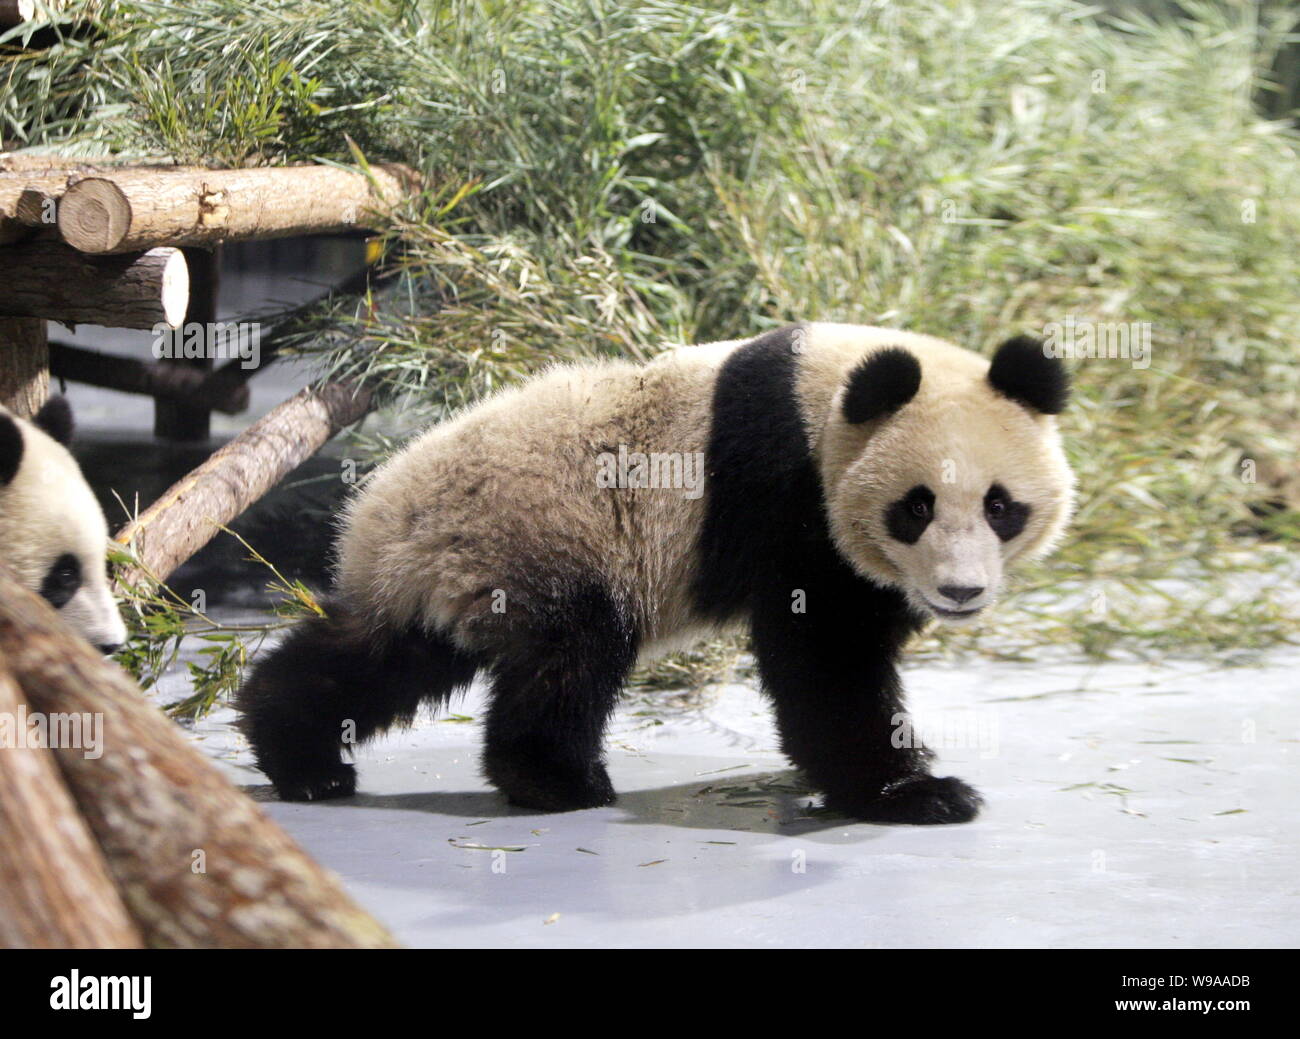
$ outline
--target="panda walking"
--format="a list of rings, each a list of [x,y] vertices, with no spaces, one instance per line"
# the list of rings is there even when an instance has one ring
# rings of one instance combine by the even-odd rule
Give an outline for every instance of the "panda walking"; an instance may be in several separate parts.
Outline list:
[[[1074,487],[1055,423],[1069,392],[1064,366],[1026,336],[1005,342],[991,359],[920,334],[850,325],[800,324],[747,340],[678,348],[642,365],[617,361],[557,367],[422,434],[375,473],[347,505],[337,546],[335,587],[324,617],[304,620],[254,670],[237,699],[258,764],[286,800],[347,796],[355,790],[355,767],[341,758],[348,723],[362,741],[412,717],[423,702],[443,703],[482,671],[490,682],[483,774],[515,804],[548,812],[587,808],[614,801],[601,744],[608,719],[636,662],[737,625],[748,629],[764,690],[773,702],[783,750],[840,813],[876,822],[947,823],[973,819],[981,798],[959,778],[932,776],[926,750],[892,746],[903,697],[896,664],[906,640],[926,622],[969,623],[996,599],[1007,565],[1047,552],[1069,522]]]

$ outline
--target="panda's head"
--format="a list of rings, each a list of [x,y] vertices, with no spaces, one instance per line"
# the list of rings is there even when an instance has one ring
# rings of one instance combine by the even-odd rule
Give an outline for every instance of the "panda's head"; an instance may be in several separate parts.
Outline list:
[[[1072,509],[1073,480],[1062,450],[1055,419],[1068,397],[1068,376],[1060,360],[1046,356],[1039,341],[1021,336],[1001,345],[990,364],[974,353],[932,340],[878,348],[847,374],[836,397],[825,444],[832,465],[824,472],[832,531],[840,550],[860,572],[903,591],[915,609],[952,624],[972,620],[997,599],[1009,563],[1044,553],[1064,529]]]
[[[0,409],[0,544],[4,546],[5,560],[22,584],[44,597],[77,632],[106,653],[125,642],[126,630],[109,587],[106,558],[108,533],[102,510],[65,445],[72,435],[71,411],[63,397],[50,400],[30,423]]]

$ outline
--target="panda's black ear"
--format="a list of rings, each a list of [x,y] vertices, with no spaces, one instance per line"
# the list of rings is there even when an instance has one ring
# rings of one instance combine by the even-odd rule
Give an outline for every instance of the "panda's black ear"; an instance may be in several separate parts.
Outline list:
[[[900,347],[889,347],[876,352],[854,368],[848,377],[842,408],[845,420],[852,424],[858,424],[894,412],[912,399],[921,384],[921,365],[912,353]]]
[[[65,446],[71,442],[74,428],[74,422],[70,406],[65,396],[49,398],[32,420],[35,424],[57,442]]]
[[[7,485],[14,477],[20,468],[24,447],[22,436],[17,424],[9,415],[0,412],[0,486]]]
[[[1053,415],[1063,412],[1069,396],[1069,375],[1061,359],[1046,354],[1042,340],[1026,335],[1020,335],[1006,341],[995,352],[988,375],[989,382],[997,392],[1036,412]]]

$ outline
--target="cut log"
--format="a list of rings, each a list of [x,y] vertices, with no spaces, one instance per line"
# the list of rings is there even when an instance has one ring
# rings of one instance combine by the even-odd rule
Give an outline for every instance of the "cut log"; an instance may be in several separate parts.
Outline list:
[[[5,284],[0,296],[0,316],[42,317],[66,323],[80,323],[148,330],[162,323],[174,329],[182,323],[189,297],[189,275],[184,255],[176,248],[157,248],[144,253],[108,256],[87,256],[55,240],[39,239],[6,248],[3,255],[6,266]]]
[[[75,14],[80,20],[87,21],[96,16],[100,9],[102,0],[76,0],[75,7],[72,0],[42,0],[43,7],[56,19],[65,14]],[[20,24],[42,13],[34,0],[0,0],[0,27],[9,27]]]
[[[86,177],[107,173],[128,160],[106,157],[85,161],[59,156],[32,156],[21,153],[0,153],[0,246],[29,238],[35,228],[56,228],[58,203],[69,186]],[[133,173],[161,172],[175,172],[180,167],[156,164],[132,167]]]
[[[183,251],[191,274],[191,289],[184,320],[187,329],[198,325],[213,329],[217,320],[220,273],[220,245],[210,249],[188,248]],[[160,398],[154,402],[154,435],[159,438],[179,442],[207,441],[211,433],[211,415],[208,409],[185,405],[168,398]],[[211,354],[193,358],[173,358],[172,364],[206,376],[212,372],[214,360]]]
[[[35,0],[0,0],[0,28],[8,28],[32,19],[36,12]]]
[[[63,778],[99,845],[126,904],[147,945],[154,947],[321,948],[392,947],[395,943],[384,928],[355,904],[336,878],[315,863],[210,761],[188,744],[179,729],[152,706],[126,674],[77,637],[44,601],[20,585],[0,566],[0,652],[33,710],[102,716],[102,756],[88,759],[81,750],[53,749]]]
[[[116,889],[106,863],[63,780],[53,752],[44,745],[32,746],[26,735],[29,721],[34,717],[7,666],[0,661],[0,717],[9,722],[8,734],[0,743],[0,948],[139,948],[143,943]]]
[[[229,523],[343,428],[363,418],[371,406],[371,392],[347,383],[330,383],[301,390],[212,454],[206,461],[172,487],[114,537],[121,544],[131,546],[140,568],[126,571],[120,579],[128,586],[146,582],[150,576],[162,582],[215,535],[221,525]]]
[[[396,202],[418,184],[415,173],[402,165],[371,166],[372,183],[366,174],[325,166],[313,166],[227,170],[127,170],[81,179],[65,193],[57,215],[60,234],[69,245],[89,253],[129,252],[159,245],[207,245],[229,239],[259,239],[343,231],[365,226],[377,207]]]
[[[52,227],[56,225],[57,199],[61,197],[69,184],[85,174],[66,169],[0,172],[0,246],[30,237],[34,228],[46,225]],[[46,203],[51,199],[56,200],[53,208]]]
[[[49,385],[47,333],[47,323],[43,318],[0,318],[0,405],[23,417],[32,417],[47,401]]]
[[[216,373],[207,373],[168,361],[149,363],[128,357],[106,354],[63,343],[50,342],[50,373],[52,377],[114,390],[176,401],[194,408],[215,410],[225,414],[236,414],[247,409],[250,391],[245,383],[216,378]]]

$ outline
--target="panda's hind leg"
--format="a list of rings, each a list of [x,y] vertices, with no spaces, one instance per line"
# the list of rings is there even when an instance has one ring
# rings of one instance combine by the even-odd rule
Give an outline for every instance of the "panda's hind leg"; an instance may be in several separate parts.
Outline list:
[[[257,663],[235,700],[242,717],[239,726],[251,743],[259,768],[269,777],[283,800],[313,800],[351,795],[355,789],[355,767],[342,759],[342,751],[383,732],[395,723],[409,723],[422,702],[444,700],[471,683],[479,663],[441,637],[417,630],[376,634],[361,616],[338,601],[326,603],[326,616],[309,618],[297,624],[282,642]]]
[[[483,773],[514,805],[542,811],[565,811],[601,806],[614,801],[615,793],[604,764],[603,741],[605,727],[636,659],[636,636],[627,611],[607,590],[597,587],[576,590],[528,609],[526,627],[515,631],[507,652],[492,666],[491,703],[487,717]]]

